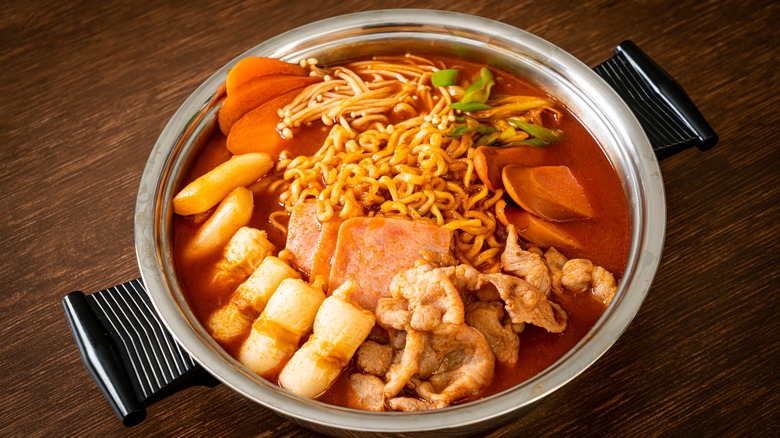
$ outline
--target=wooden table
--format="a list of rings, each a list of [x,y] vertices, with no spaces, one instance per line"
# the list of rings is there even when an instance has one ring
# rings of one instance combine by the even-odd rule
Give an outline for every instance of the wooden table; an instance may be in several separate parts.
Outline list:
[[[251,436],[310,436],[311,432],[297,427],[221,385],[213,389],[197,388],[182,392],[151,407],[147,421],[130,429],[121,425],[83,367],[59,301],[70,290],[94,291],[138,277],[133,240],[133,215],[136,193],[145,161],[165,123],[179,105],[210,73],[259,42],[304,23],[351,12],[388,7],[415,7],[424,3],[344,0],[327,4],[312,1],[160,2],[52,2],[16,0],[0,5],[2,92],[0,159],[0,271],[5,290],[0,296],[0,394],[0,436]],[[729,1],[563,2],[430,0],[426,7],[464,12],[499,20],[539,35],[593,66],[608,58],[615,45],[626,38],[635,41],[682,84],[721,137],[719,146],[707,153],[689,150],[661,162],[668,205],[668,230],[661,266],[642,309],[622,337],[596,364],[523,417],[493,432],[491,436],[533,436],[764,435],[780,427],[780,323],[780,213],[780,129],[778,55],[780,4],[770,1]]]

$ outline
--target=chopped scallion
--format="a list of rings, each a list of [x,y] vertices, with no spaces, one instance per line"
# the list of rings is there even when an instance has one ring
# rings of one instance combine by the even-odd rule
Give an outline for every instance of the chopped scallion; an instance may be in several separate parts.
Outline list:
[[[431,77],[431,82],[433,86],[438,87],[444,87],[454,85],[456,84],[456,81],[459,71],[458,69],[446,69],[444,70],[439,70],[433,73]]]
[[[461,100],[461,102],[465,104],[473,102],[485,103],[489,99],[490,91],[495,82],[493,75],[488,68],[482,67],[480,70],[480,76],[468,89]]]
[[[489,134],[491,134],[497,131],[496,127],[480,125],[477,129],[477,133],[484,135]]]
[[[470,128],[468,125],[458,125],[460,126],[456,126],[452,129],[446,134],[449,137],[453,137],[457,138],[461,137],[465,133],[469,132]]]
[[[476,145],[479,146],[490,146],[494,145],[498,142],[498,138],[501,133],[497,131],[490,134],[482,136],[477,140]]]
[[[544,147],[550,144],[538,138],[533,138],[520,141],[516,141],[500,145],[505,147],[518,146],[525,146],[540,147]]]
[[[551,143],[560,140],[563,136],[563,131],[554,129],[549,129],[535,124],[527,123],[517,119],[509,119],[509,123],[524,131],[533,137],[535,137],[547,143]]]
[[[509,139],[517,136],[517,132],[516,131],[513,127],[509,127],[509,128],[502,130],[499,139],[503,141],[507,141]]]
[[[449,105],[456,110],[460,110],[464,112],[469,112],[486,110],[491,108],[491,106],[484,103],[478,102],[472,102],[466,103],[462,102],[456,102]]]

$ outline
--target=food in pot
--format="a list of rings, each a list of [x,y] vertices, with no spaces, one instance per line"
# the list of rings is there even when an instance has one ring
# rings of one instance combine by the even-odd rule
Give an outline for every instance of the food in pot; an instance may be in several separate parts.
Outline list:
[[[227,96],[218,116],[218,127],[188,173],[189,182],[174,199],[174,256],[178,276],[192,309],[217,342],[253,372],[297,394],[348,407],[379,411],[412,411],[442,408],[492,395],[530,378],[557,360],[582,339],[614,297],[628,254],[628,210],[618,175],[587,129],[562,104],[519,77],[468,61],[446,57],[406,55],[359,60],[329,67],[308,59],[298,65],[265,58],[246,58],[227,74]]]

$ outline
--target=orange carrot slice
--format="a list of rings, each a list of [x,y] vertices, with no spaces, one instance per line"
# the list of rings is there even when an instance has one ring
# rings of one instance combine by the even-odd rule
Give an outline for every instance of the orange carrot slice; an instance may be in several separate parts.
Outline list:
[[[239,86],[249,81],[258,77],[272,75],[288,75],[305,76],[306,70],[299,65],[286,62],[274,58],[258,57],[249,57],[241,60],[228,72],[226,82],[226,87],[228,95],[233,94]]]
[[[551,221],[564,221],[590,218],[593,213],[592,209],[583,189],[567,166],[548,166],[526,167],[515,165],[505,165],[502,171],[502,181],[507,194],[520,206],[527,211],[535,215]]]
[[[494,191],[503,188],[502,178],[501,174],[504,166],[511,164],[517,164],[527,166],[539,166],[545,164],[545,150],[527,146],[505,147],[480,146],[476,149],[474,158],[475,170],[481,181],[490,189]]]
[[[581,243],[569,234],[561,225],[544,220],[518,208],[513,206],[506,206],[499,217],[499,221],[506,226],[510,224],[514,225],[519,235],[524,239],[540,247],[545,248],[554,247],[561,250],[580,250],[582,247]]]
[[[242,154],[252,152],[265,152],[275,161],[281,152],[293,145],[292,139],[285,139],[277,130],[277,125],[281,121],[276,111],[288,104],[299,94],[300,89],[296,89],[274,98],[255,109],[249,112],[234,124],[227,138],[227,148],[234,154]]]
[[[233,94],[228,95],[219,111],[218,118],[220,129],[227,136],[233,124],[250,111],[262,105],[272,99],[290,90],[297,89],[322,80],[318,77],[307,77],[287,75],[270,75],[254,79],[238,87]]]

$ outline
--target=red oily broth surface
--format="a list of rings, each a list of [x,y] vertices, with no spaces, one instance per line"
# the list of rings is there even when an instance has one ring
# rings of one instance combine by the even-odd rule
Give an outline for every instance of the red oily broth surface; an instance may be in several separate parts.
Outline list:
[[[562,113],[559,127],[564,131],[563,139],[545,149],[545,165],[567,165],[585,192],[595,215],[587,220],[566,222],[557,224],[583,245],[580,251],[561,251],[569,258],[585,257],[613,273],[619,282],[627,260],[629,241],[628,208],[619,177],[606,156],[588,130],[567,108],[557,105]],[[507,389],[539,373],[560,358],[582,339],[603,313],[604,305],[588,293],[573,296],[569,295],[554,298],[568,314],[568,327],[562,334],[555,334],[527,324],[524,332],[520,334],[520,359],[516,365],[496,364],[496,373],[491,384],[467,400],[479,399]],[[184,247],[192,238],[201,223],[197,219],[175,216],[173,226],[174,255],[178,277],[185,295],[196,316],[203,324],[213,311],[229,299],[230,291],[211,291],[207,289],[209,267],[217,260],[207,260],[197,263],[184,263],[180,256]],[[274,194],[260,194],[261,190],[255,190],[254,212],[249,225],[267,232],[277,251],[284,247],[286,236],[270,224],[268,217],[271,212],[283,209]],[[232,156],[225,146],[225,137],[216,129],[210,140],[199,153],[184,181],[189,182]],[[313,155],[323,142],[328,129],[319,125],[296,130],[290,150],[294,155]],[[491,93],[544,96],[550,96],[529,82],[507,73],[492,69],[497,80]],[[344,406],[352,406],[346,378],[353,368],[351,363],[328,391],[318,397],[322,401]],[[482,65],[448,57],[428,56],[429,59],[445,62],[448,68],[457,67],[465,74],[474,76]],[[282,176],[277,173],[262,178],[268,182]],[[225,346],[228,353],[235,355],[237,345]],[[505,194],[508,205],[514,205],[513,201]]]

